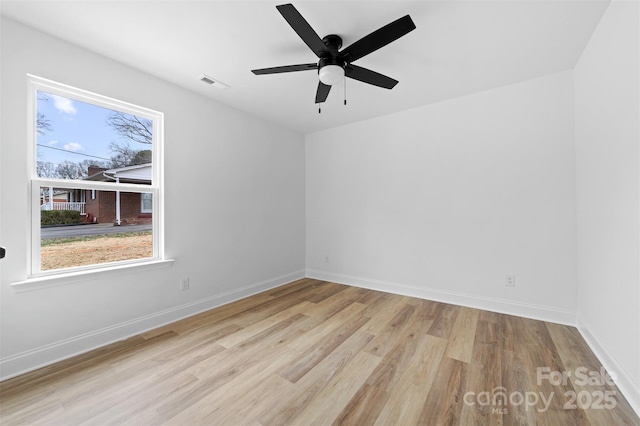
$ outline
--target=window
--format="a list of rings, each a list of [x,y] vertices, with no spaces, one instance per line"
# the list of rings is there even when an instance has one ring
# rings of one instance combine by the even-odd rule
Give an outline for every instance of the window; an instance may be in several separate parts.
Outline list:
[[[152,195],[151,193],[143,193],[140,195],[141,201],[141,210],[140,208],[141,213],[152,213],[153,210]]]
[[[78,270],[97,269],[123,264],[146,262],[163,259],[162,234],[162,143],[163,115],[158,112],[33,76],[29,76],[31,142],[29,151],[31,168],[31,238],[30,277]]]

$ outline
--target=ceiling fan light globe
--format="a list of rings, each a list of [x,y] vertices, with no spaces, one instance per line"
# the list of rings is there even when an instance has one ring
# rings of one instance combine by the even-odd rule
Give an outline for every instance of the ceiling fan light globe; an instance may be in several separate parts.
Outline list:
[[[323,84],[331,86],[340,83],[344,78],[344,67],[337,65],[326,65],[319,69],[319,79]]]

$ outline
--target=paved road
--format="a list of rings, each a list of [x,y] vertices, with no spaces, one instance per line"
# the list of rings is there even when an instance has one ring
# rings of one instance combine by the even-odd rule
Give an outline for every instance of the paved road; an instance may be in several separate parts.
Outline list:
[[[128,232],[138,232],[150,230],[152,229],[152,225],[131,225],[115,226],[111,224],[93,224],[89,225],[62,226],[58,227],[46,227],[41,229],[41,239],[59,238],[92,235],[99,235]]]

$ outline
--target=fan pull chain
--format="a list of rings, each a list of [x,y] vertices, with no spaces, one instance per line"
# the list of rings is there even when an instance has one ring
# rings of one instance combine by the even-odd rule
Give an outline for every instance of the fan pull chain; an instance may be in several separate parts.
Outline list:
[[[344,80],[344,84],[343,82],[344,90],[344,104],[346,107],[347,103],[347,97],[346,80],[346,75],[345,73]]]
[[[318,112],[320,115],[321,111],[321,103],[319,103],[318,106]]]

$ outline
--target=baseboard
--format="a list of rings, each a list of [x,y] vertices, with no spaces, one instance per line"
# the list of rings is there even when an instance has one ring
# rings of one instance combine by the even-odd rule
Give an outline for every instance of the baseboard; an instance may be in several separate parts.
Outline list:
[[[318,270],[307,269],[306,277],[380,291],[425,299],[512,315],[567,325],[576,326],[576,312],[568,311],[549,307],[484,297],[462,293],[396,283],[332,273]]]
[[[627,400],[638,416],[640,416],[640,384],[633,380],[623,367],[617,361],[595,335],[591,331],[589,326],[579,314],[577,327],[579,331],[604,368],[615,375],[615,382],[617,387]]]
[[[229,303],[285,284],[305,277],[305,270],[301,270],[269,279],[227,292],[151,314],[43,346],[38,348],[0,359],[0,381],[8,379],[63,360],[136,335]]]

